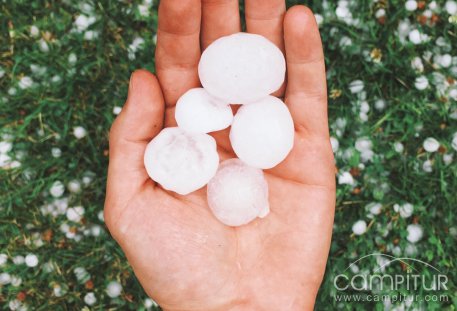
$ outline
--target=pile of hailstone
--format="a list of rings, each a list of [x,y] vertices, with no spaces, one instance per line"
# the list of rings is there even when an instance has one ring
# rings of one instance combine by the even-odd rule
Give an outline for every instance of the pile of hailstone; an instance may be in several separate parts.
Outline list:
[[[268,188],[262,169],[270,169],[283,161],[293,147],[294,127],[292,118],[286,105],[280,99],[269,95],[279,89],[284,81],[286,66],[283,54],[275,45],[260,35],[239,33],[217,39],[203,52],[198,68],[199,77],[203,88],[190,89],[177,100],[175,115],[178,126],[163,129],[147,146],[144,159],[146,169],[150,177],[164,188],[182,195],[186,195],[207,185],[207,198],[209,206],[216,218],[223,223],[230,226],[239,226],[248,223],[258,217],[264,217],[269,213]],[[230,142],[238,158],[229,159],[219,163],[216,141],[209,133],[230,127]],[[234,117],[230,104],[237,104],[241,106]]]

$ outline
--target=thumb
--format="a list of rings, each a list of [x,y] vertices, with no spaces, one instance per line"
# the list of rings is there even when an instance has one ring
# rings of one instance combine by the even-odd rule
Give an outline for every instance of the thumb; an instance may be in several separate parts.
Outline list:
[[[109,136],[109,163],[105,207],[105,217],[108,222],[110,218],[117,218],[121,209],[126,205],[129,198],[137,192],[149,179],[144,166],[143,159],[145,149],[150,140],[160,132],[163,126],[164,112],[164,102],[162,92],[159,83],[154,75],[145,70],[137,70],[131,75],[127,100],[121,112],[112,125]]]

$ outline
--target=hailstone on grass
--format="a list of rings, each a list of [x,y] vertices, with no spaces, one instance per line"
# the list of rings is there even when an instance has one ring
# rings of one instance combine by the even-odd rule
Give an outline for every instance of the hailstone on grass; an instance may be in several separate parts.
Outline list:
[[[248,166],[238,159],[233,158],[222,162],[216,174],[208,183],[207,196],[209,206],[216,218],[223,223],[230,226],[238,226],[246,224],[258,217],[264,217],[269,213],[268,192],[268,185],[266,181],[262,170]]]
[[[234,118],[230,134],[230,139],[233,149],[238,157],[247,164],[257,168],[266,169],[272,168],[284,160],[289,153],[293,146],[294,136],[294,126],[292,118],[286,105],[279,99],[272,96],[268,96],[254,103],[241,106]]]
[[[286,65],[284,57],[280,49],[267,39],[260,35],[244,33],[238,33],[222,37],[213,42],[202,54],[198,69],[200,80],[203,86],[209,93],[225,102],[232,104],[244,104],[256,101],[270,94],[279,89],[283,82],[285,77]]]
[[[160,184],[164,189],[173,191],[184,196],[206,185],[211,178],[215,175],[218,167],[219,159],[214,138],[206,134],[186,132],[177,127],[170,127],[162,130],[148,145],[145,152],[144,159],[145,166],[148,174],[152,179]]]
[[[195,88],[188,91],[178,99],[175,112],[175,118],[179,127],[185,131],[199,133],[207,133],[224,129],[231,125],[233,118],[233,113],[229,104],[213,97],[204,88]]]

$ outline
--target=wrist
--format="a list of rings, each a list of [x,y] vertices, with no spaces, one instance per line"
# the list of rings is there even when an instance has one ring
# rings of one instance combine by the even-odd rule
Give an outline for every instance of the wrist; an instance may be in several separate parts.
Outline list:
[[[304,311],[313,310],[317,293],[318,290],[295,292],[293,290],[289,291],[284,287],[273,291],[268,290],[260,292],[257,292],[245,299],[232,303],[230,308],[222,308],[221,311],[250,311],[254,310],[259,311],[274,311],[278,310],[299,311]]]

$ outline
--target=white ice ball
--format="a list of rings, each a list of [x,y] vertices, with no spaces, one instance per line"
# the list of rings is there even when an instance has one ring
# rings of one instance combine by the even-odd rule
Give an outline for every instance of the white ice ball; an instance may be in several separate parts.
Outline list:
[[[30,28],[30,36],[36,38],[40,35],[40,31],[38,27],[34,25],[33,24]]]
[[[424,76],[420,76],[418,77],[417,77],[414,84],[415,84],[415,87],[419,90],[424,90],[429,86],[429,82],[427,78]]]
[[[351,93],[356,94],[362,92],[364,88],[364,82],[361,80],[354,80],[349,84],[349,88],[351,92]]]
[[[284,57],[280,49],[271,42],[262,36],[256,34],[240,33],[230,35],[220,38],[212,43],[202,54],[198,69],[200,80],[204,88],[212,95],[232,104],[243,104],[256,101],[270,94],[279,89],[283,82],[285,77],[286,65]]]
[[[65,187],[63,183],[60,181],[55,181],[52,185],[49,191],[52,196],[56,198],[61,197],[65,191]]]
[[[409,242],[414,243],[418,242],[423,236],[423,230],[421,226],[417,224],[411,224],[407,226],[407,230],[408,236],[407,234],[407,239]]]
[[[415,29],[411,31],[410,31],[408,35],[409,40],[414,44],[418,45],[419,44],[423,43],[427,38],[427,36],[421,33],[419,30]]]
[[[436,139],[432,137],[429,137],[425,139],[423,143],[423,148],[428,152],[435,152],[439,150],[440,144]]]
[[[85,128],[81,126],[77,126],[73,128],[73,134],[77,139],[81,139],[85,137],[87,134],[87,132]]]
[[[145,152],[144,159],[145,166],[149,176],[155,181],[159,183],[164,189],[173,191],[182,195],[188,194],[206,185],[211,178],[215,175],[219,163],[219,159],[214,138],[206,134],[194,133],[188,133],[177,127],[170,127],[162,130],[148,145]]]
[[[457,2],[455,1],[450,0],[445,3],[445,8],[448,14],[453,15],[457,13]]]
[[[408,218],[412,215],[414,210],[414,206],[410,203],[406,203],[399,207],[399,212],[401,217],[404,218]]]
[[[400,142],[395,142],[394,145],[394,150],[398,153],[402,153],[404,150],[404,145]]]
[[[247,164],[257,168],[268,169],[274,167],[286,158],[293,146],[294,138],[294,124],[290,113],[286,105],[279,99],[272,96],[268,96],[254,103],[241,106],[234,118],[230,133],[230,140],[233,148],[237,156]]]
[[[175,118],[179,127],[185,131],[199,133],[207,133],[224,129],[231,125],[233,118],[233,113],[229,104],[213,97],[204,88],[195,88],[189,90],[178,99],[175,112]]]
[[[0,274],[0,284],[1,286],[9,284],[11,281],[11,275],[9,273],[5,272],[1,273]]]
[[[240,226],[248,223],[258,217],[264,217],[269,213],[268,192],[268,185],[266,181],[262,170],[248,166],[238,159],[229,159],[221,163],[216,174],[208,184],[207,193],[208,203],[210,208],[217,219],[228,226]]]
[[[359,220],[355,222],[352,227],[352,230],[355,235],[361,235],[365,233],[367,229],[367,225],[365,221],[363,220]]]
[[[339,174],[338,179],[338,183],[343,185],[345,184],[350,185],[354,185],[355,183],[355,181],[353,177],[350,173],[351,172],[343,172]]]
[[[452,64],[452,56],[449,54],[443,54],[445,55],[441,55],[441,57],[439,59],[439,63],[441,67],[446,68],[450,67]]]
[[[115,281],[111,281],[107,286],[106,291],[109,297],[114,298],[118,297],[122,292],[122,286],[119,282]]]
[[[25,262],[28,267],[35,267],[37,266],[39,262],[38,257],[34,254],[27,254],[27,256],[25,258]]]
[[[74,222],[79,222],[83,218],[85,210],[82,206],[79,206],[75,207],[71,207],[67,209],[66,214],[67,219]]]
[[[405,6],[406,10],[410,11],[414,11],[418,8],[418,4],[417,1],[413,0],[408,0],[407,2],[406,0]]]
[[[86,294],[83,299],[86,304],[90,306],[91,306],[96,303],[97,300],[94,293],[92,292],[90,292]]]
[[[81,183],[77,180],[71,180],[67,185],[68,190],[72,193],[79,193],[81,190]]]

